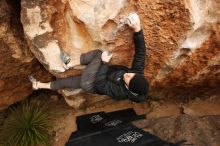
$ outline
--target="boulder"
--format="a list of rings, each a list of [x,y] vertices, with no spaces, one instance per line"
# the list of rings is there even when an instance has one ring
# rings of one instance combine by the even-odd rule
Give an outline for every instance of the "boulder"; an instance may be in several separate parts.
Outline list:
[[[83,0],[57,0],[41,1],[43,0],[34,1],[22,0],[21,5],[22,5],[21,20],[24,28],[24,32],[29,43],[31,50],[38,60],[53,74],[58,77],[63,77],[73,75],[75,71],[68,75],[62,60],[62,53],[68,54],[71,59],[72,65],[77,65],[81,53],[96,49],[110,50],[113,54],[112,64],[120,64],[128,66],[131,65],[132,59],[134,52],[134,46],[132,40],[132,30],[125,25],[121,27],[121,20],[127,16],[132,12],[137,12],[141,19],[141,24],[144,31],[146,43],[148,47],[145,74],[151,84],[151,90],[150,95],[154,97],[178,97],[193,96],[201,94],[212,88],[218,87],[220,78],[219,69],[220,59],[219,22],[220,18],[219,9],[220,5],[218,0],[209,1],[195,0],[189,0],[183,1],[179,0],[169,1],[155,0],[157,1],[145,0],[110,0],[112,1],[96,0],[91,1]]]
[[[45,1],[41,0],[15,0],[9,1],[1,0],[0,19],[1,17],[0,32],[1,50],[0,55],[3,56],[0,62],[1,67],[0,90],[1,97],[8,105],[18,100],[17,95],[22,99],[26,95],[32,91],[26,77],[27,74],[33,73],[38,80],[44,81],[51,78],[51,74],[58,78],[66,77],[76,75],[81,73],[81,69],[73,68],[67,70],[62,58],[63,54],[67,54],[71,58],[70,66],[78,65],[80,54],[96,49],[109,50],[114,54],[110,64],[117,64],[130,66],[134,52],[134,46],[132,40],[132,30],[126,25],[122,25],[121,21],[132,12],[137,12],[141,19],[141,23],[145,36],[147,47],[145,74],[146,78],[150,81],[150,96],[163,98],[172,97],[189,98],[201,95],[208,91],[219,87],[220,79],[219,64],[220,66],[220,27],[219,23],[220,17],[220,4],[219,0],[206,1],[198,0],[175,0],[171,1],[157,0],[153,1],[149,0],[94,0],[90,1],[86,0],[49,0]],[[15,84],[9,84],[9,83],[19,76],[19,81]],[[62,89],[61,93],[66,97],[66,91]],[[22,96],[17,93],[22,90]],[[21,3],[21,14],[20,12],[20,5]],[[10,89],[14,89],[12,93]],[[38,60],[42,66],[37,62]]]
[[[18,1],[11,1],[1,0],[0,3],[0,62],[0,68],[1,66],[0,75],[0,110],[6,108],[10,105],[23,99],[28,96],[32,92],[31,85],[27,78],[30,73],[37,77],[41,77],[42,80],[46,81],[50,80],[52,76],[42,66],[35,58],[32,54],[27,43],[26,39],[24,38],[24,34],[22,25],[19,19],[20,8],[19,7],[20,5]]]

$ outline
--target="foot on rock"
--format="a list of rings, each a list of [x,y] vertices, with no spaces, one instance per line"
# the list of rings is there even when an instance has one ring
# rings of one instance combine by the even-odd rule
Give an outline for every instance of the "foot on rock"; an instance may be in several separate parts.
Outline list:
[[[39,83],[41,83],[35,79],[32,75],[29,75],[28,78],[32,84],[32,89],[34,90],[38,90],[39,89],[38,84]]]
[[[67,70],[71,68],[73,68],[78,65],[80,65],[80,59],[76,60],[75,61],[71,59],[69,55],[68,55],[64,52],[62,52],[61,55],[61,59],[63,62],[63,67]]]

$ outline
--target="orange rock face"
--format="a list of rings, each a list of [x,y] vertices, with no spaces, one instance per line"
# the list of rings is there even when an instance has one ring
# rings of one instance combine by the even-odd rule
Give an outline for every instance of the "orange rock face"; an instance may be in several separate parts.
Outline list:
[[[135,11],[140,15],[142,26],[145,33],[145,39],[148,47],[145,74],[151,83],[151,95],[154,96],[173,97],[179,95],[192,95],[196,92],[200,94],[208,89],[218,87],[219,85],[219,52],[219,5],[219,1],[215,0],[210,2],[188,0],[182,1],[181,0],[167,1],[158,0],[154,1],[149,0],[129,1],[122,0],[104,1],[61,0],[35,3],[24,0],[22,2],[22,23],[24,27],[24,31],[31,44],[37,48],[33,52],[40,61],[47,66],[49,71],[54,72],[57,76],[65,74],[62,62],[60,58],[60,53],[65,52],[69,55],[74,64],[79,57],[80,53],[98,48],[111,50],[114,54],[111,64],[121,64],[129,66],[131,64],[133,52],[132,32],[126,25],[118,29],[120,19],[125,17],[131,12]]]
[[[160,64],[158,68],[152,70],[148,77],[152,77],[153,92],[158,94],[158,90],[160,91],[159,96],[168,96],[172,97],[176,96],[187,97],[192,97],[206,92],[214,88],[219,88],[220,72],[220,45],[219,26],[220,15],[215,12],[220,12],[220,2],[216,0],[207,2],[196,0],[197,1],[187,0],[183,3],[175,1],[170,4],[163,4],[155,2],[157,6],[165,8],[162,18],[158,16],[158,19],[162,19],[160,29],[162,32],[166,31],[166,34],[160,34],[156,46],[153,46],[150,42],[153,37],[149,38],[147,35],[145,40],[149,40],[150,52],[148,67],[150,70],[155,62],[155,58],[162,59],[157,61],[156,62]],[[160,39],[164,36],[168,39],[164,42]],[[173,41],[174,39],[174,44],[168,44]],[[144,1],[146,4],[150,2]],[[161,56],[157,54],[161,52]],[[169,17],[173,15],[175,17]],[[154,39],[155,42],[158,39]],[[153,49],[157,48],[157,50]]]
[[[8,3],[4,0],[0,1],[0,60],[0,68],[1,66],[0,75],[0,110],[3,109],[16,102],[22,100],[32,92],[31,85],[28,80],[27,77],[30,73],[39,77],[41,76],[43,80],[50,79],[51,75],[41,66],[31,53],[28,45],[24,38],[24,35],[23,31],[22,26],[19,19],[19,7],[14,2],[10,1]]]
[[[39,0],[33,1],[25,0],[21,0],[21,20],[23,28],[20,32],[25,34],[25,40],[22,35],[14,39],[19,40],[25,44],[27,52],[31,51],[34,55],[48,71],[57,77],[64,77],[80,73],[80,70],[72,69],[66,70],[61,57],[62,52],[68,54],[71,59],[72,66],[78,63],[80,54],[95,49],[109,50],[113,52],[112,64],[122,64],[128,66],[131,64],[134,51],[132,39],[132,30],[125,25],[120,27],[120,20],[125,17],[131,12],[137,12],[141,19],[141,24],[144,31],[146,43],[148,47],[145,74],[146,78],[148,78],[151,84],[150,96],[155,97],[184,97],[184,98],[196,96],[202,94],[211,89],[219,87],[220,75],[220,23],[220,15],[219,11],[220,4],[218,0],[207,1],[197,0],[175,0],[171,1],[157,0],[154,1],[150,0],[129,0],[110,0],[112,1],[96,0],[89,1],[83,0],[51,0],[45,1]],[[16,49],[16,47],[11,47],[12,54],[8,55],[9,58],[3,57],[5,61],[11,58],[19,58],[19,52],[23,62],[27,58],[34,58],[31,55],[24,57],[24,49]],[[7,85],[3,79],[0,83],[0,87]],[[33,67],[33,63],[29,60],[26,64]],[[11,22],[6,23],[4,22],[7,27]],[[30,67],[30,71],[37,71]],[[0,31],[4,31],[3,26]],[[6,68],[3,72],[7,72]]]

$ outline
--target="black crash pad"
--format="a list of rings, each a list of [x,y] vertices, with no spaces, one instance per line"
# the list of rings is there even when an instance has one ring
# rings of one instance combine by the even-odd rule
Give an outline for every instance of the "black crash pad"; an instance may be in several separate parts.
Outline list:
[[[171,143],[161,140],[160,138],[149,133],[144,131],[129,123],[112,128],[108,129],[104,131],[95,133],[95,134],[85,137],[81,139],[70,141],[67,144],[66,142],[66,146],[176,146],[173,144],[169,144]]]
[[[70,135],[69,141],[75,140],[78,139],[82,139],[82,138],[97,134],[97,133],[101,133],[103,130],[111,128],[122,124],[140,119],[144,119],[145,117],[145,115],[137,115],[135,111],[131,108],[130,108],[128,109],[127,109],[116,111],[106,113],[104,112],[98,112],[80,116],[79,115],[76,119],[77,127],[78,131],[74,132]]]
[[[76,119],[77,126],[78,131],[85,132],[94,132],[102,130],[109,127],[113,127],[117,125],[122,124],[126,122],[129,122],[134,121],[140,119],[144,119],[145,117],[145,115],[137,115],[133,109],[132,108],[128,108],[130,109],[127,109],[116,111],[106,113],[104,112],[99,112],[85,115],[79,116]]]

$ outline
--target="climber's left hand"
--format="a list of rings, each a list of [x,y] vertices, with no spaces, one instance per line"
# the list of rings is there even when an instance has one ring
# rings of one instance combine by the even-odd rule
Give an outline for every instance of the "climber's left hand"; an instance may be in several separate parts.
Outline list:
[[[104,51],[101,56],[102,61],[107,62],[109,62],[112,57],[113,54],[109,53],[108,51]]]

